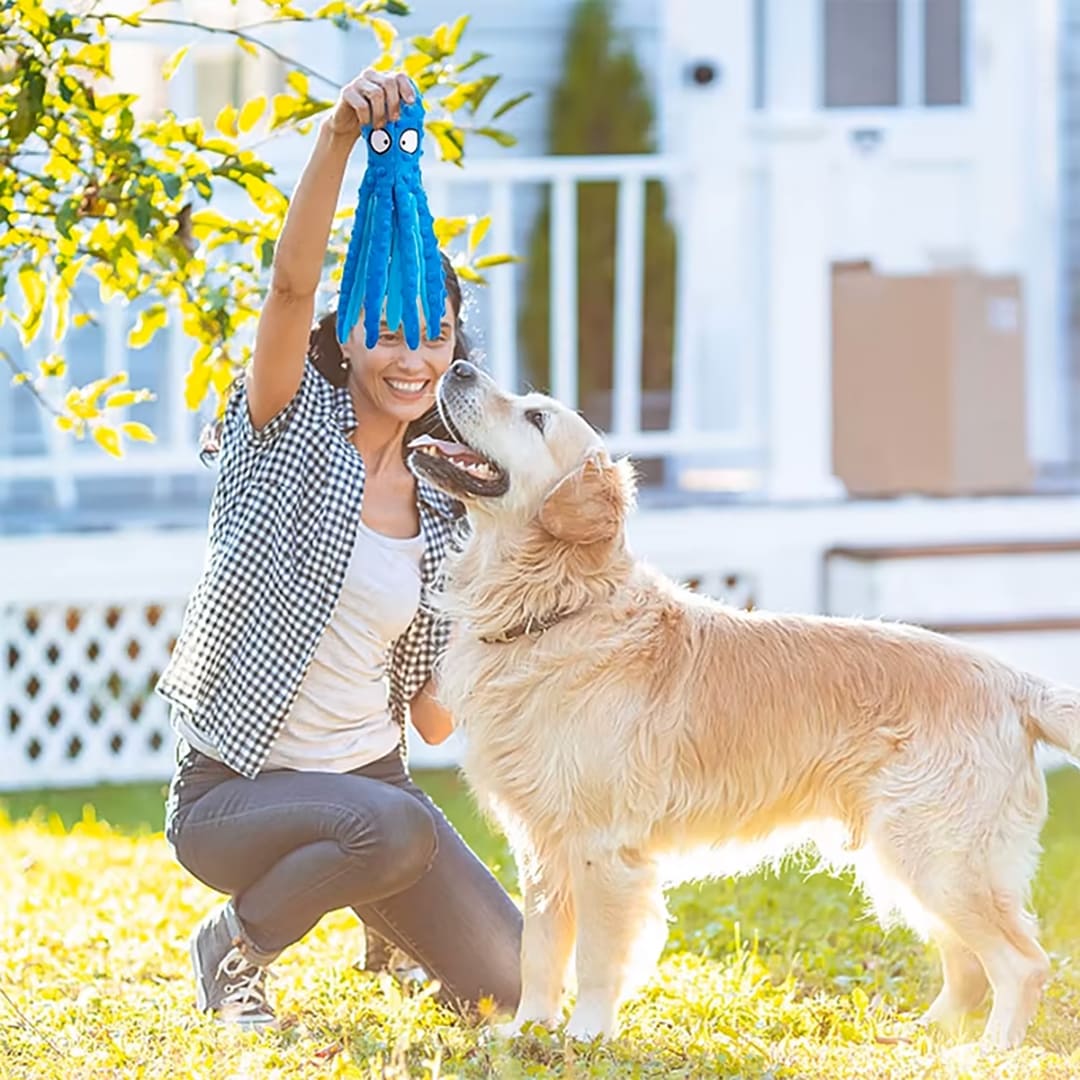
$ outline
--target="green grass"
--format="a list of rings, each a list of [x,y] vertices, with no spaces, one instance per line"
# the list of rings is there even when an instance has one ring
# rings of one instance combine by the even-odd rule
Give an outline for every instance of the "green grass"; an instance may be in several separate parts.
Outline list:
[[[718,1077],[868,1079],[930,1076],[1043,1078],[1080,1077],[1080,773],[1065,770],[1050,777],[1051,809],[1034,899],[1055,970],[1026,1046],[1010,1054],[982,1055],[912,1028],[912,1021],[937,992],[939,976],[933,951],[904,930],[884,931],[866,915],[849,882],[787,866],[782,872],[681,887],[671,893],[672,934],[656,976],[625,1008],[623,1034],[609,1046],[567,1045],[558,1035],[533,1034],[514,1045],[490,1041],[419,994],[405,992],[390,978],[357,971],[360,935],[348,913],[334,913],[276,964],[275,995],[288,1024],[282,1031],[247,1034],[223,1029],[193,1010],[184,939],[217,897],[176,867],[159,833],[163,790],[156,784],[0,797],[0,1077],[324,1077]],[[456,775],[439,771],[418,776],[478,852],[512,890],[515,876],[504,842],[484,826]],[[85,803],[94,805],[96,817],[82,818]]]

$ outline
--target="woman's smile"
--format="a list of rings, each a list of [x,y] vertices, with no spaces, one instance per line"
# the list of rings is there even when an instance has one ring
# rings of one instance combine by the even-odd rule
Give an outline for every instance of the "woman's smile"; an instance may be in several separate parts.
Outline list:
[[[430,379],[409,380],[386,377],[384,381],[396,397],[412,401],[420,398],[430,385]]]

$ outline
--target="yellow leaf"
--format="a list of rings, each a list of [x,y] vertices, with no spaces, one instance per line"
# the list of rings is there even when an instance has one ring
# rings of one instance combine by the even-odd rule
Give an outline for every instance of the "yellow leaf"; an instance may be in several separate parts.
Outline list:
[[[100,397],[116,386],[123,384],[127,379],[127,373],[121,372],[94,381],[82,388],[80,392],[82,399],[89,405],[96,406]]]
[[[51,378],[56,378],[61,377],[67,372],[67,364],[63,357],[56,354],[52,354],[39,363],[39,369],[44,377]]]
[[[129,348],[142,348],[152,340],[157,331],[167,325],[168,319],[168,311],[164,304],[156,303],[140,311],[135,324],[129,333],[127,341]]]
[[[477,258],[473,263],[473,267],[478,270],[485,269],[501,265],[518,262],[520,261],[519,257],[513,255],[508,253],[495,253]]]
[[[237,132],[237,110],[233,105],[229,104],[223,107],[219,112],[215,121],[215,126],[222,134],[231,138],[236,136]]]
[[[272,213],[277,212],[282,212],[286,209],[288,202],[285,196],[272,184],[258,176],[248,174],[238,179],[252,200],[261,210]]]
[[[454,267],[459,277],[468,282],[476,284],[483,285],[487,283],[485,278],[466,264],[461,264]]]
[[[123,408],[137,403],[139,399],[139,395],[134,390],[124,390],[110,396],[104,403],[104,408]]]
[[[453,125],[443,121],[436,121],[427,125],[427,129],[436,139],[442,158],[446,161],[453,163],[459,162],[463,155],[463,149],[460,141],[460,137]]]
[[[468,226],[468,219],[464,217],[442,217],[434,219],[434,230],[439,247],[444,246],[464,232]]]
[[[119,458],[123,456],[118,432],[113,428],[105,425],[96,425],[93,429],[93,437],[100,447],[112,456]]]
[[[70,417],[63,415],[55,417],[55,424],[58,429],[65,432],[71,432],[75,427],[76,422]]]
[[[77,329],[86,326],[94,321],[94,317],[91,313],[81,312],[75,315],[72,320],[73,327]]]
[[[415,77],[427,68],[432,62],[431,58],[425,54],[420,52],[414,52],[405,57],[402,65],[405,73],[411,77]]]
[[[192,46],[186,44],[174,52],[171,57],[167,60],[162,69],[163,78],[167,81],[171,80]]]
[[[397,35],[396,29],[388,20],[372,16],[368,22],[378,42],[380,49],[384,52],[389,51],[393,45]]]
[[[259,56],[259,50],[252,42],[244,38],[237,38],[237,44],[243,51],[252,57],[257,59]]]
[[[449,112],[453,112],[461,108],[477,90],[478,82],[474,81],[460,84],[442,99],[441,105]]]
[[[18,372],[11,378],[11,384],[14,388],[30,382],[32,376],[27,372]]]
[[[121,425],[121,429],[126,436],[133,441],[148,442],[152,443],[156,441],[156,437],[152,431],[146,425],[136,422],[126,422]]]
[[[97,409],[85,402],[79,391],[73,387],[64,398],[64,406],[66,410],[81,419],[87,420],[96,418],[99,414]]]
[[[448,44],[451,51],[456,50],[463,33],[470,20],[470,16],[467,14],[459,17],[455,22],[449,32],[449,37]]]
[[[470,253],[475,251],[486,235],[490,227],[491,221],[490,215],[485,215],[476,222],[470,232],[468,244]]]
[[[227,360],[219,360],[212,365],[211,381],[219,396],[225,395],[231,386],[237,374],[231,362]]]
[[[210,365],[206,362],[210,354],[210,347],[202,346],[196,352],[192,360],[192,366],[185,379],[184,398],[188,409],[194,411],[201,405],[209,388],[211,372]]]
[[[395,62],[395,58],[392,52],[383,52],[371,65],[374,70],[382,72],[390,71],[394,66]]]
[[[260,95],[246,102],[240,111],[237,123],[241,132],[247,132],[257,123],[265,111],[267,104],[267,99],[265,95]]]
[[[278,94],[274,96],[272,107],[272,117],[271,126],[275,128],[288,120],[299,108],[299,104],[296,99],[286,94]]]
[[[191,215],[192,230],[197,239],[206,239],[226,228],[231,224],[229,220],[217,211],[208,208],[197,211]]]
[[[53,152],[43,165],[42,170],[43,174],[64,183],[70,181],[77,173],[77,166],[62,154]]]
[[[302,72],[295,70],[289,72],[286,78],[287,85],[294,89],[298,95],[305,97],[309,97],[309,81],[307,76]]]
[[[22,322],[24,342],[28,343],[34,339],[40,329],[46,295],[46,287],[39,268],[25,264],[18,272],[18,277],[26,302],[26,309]]]

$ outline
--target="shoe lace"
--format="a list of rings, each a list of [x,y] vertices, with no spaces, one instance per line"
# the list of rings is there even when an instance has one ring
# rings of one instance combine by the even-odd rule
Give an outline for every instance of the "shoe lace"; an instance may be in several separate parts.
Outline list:
[[[217,977],[227,979],[219,1007],[240,1015],[268,1010],[266,995],[266,968],[251,963],[243,954],[239,947],[235,947],[222,959],[217,971]]]

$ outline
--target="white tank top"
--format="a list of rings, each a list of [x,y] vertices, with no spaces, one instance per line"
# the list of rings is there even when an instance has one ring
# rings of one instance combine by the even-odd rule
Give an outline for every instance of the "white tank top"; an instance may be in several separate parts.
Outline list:
[[[421,592],[420,562],[425,546],[422,533],[408,540],[389,537],[370,529],[361,521],[339,601],[301,684],[297,698],[269,754],[265,768],[287,768],[309,771],[345,772],[373,762],[392,751],[401,737],[399,725],[390,717],[386,676],[391,644],[407,629],[418,609]]]

